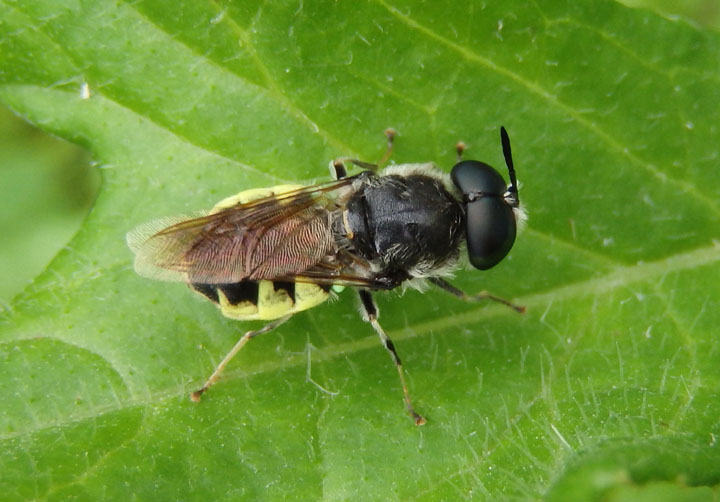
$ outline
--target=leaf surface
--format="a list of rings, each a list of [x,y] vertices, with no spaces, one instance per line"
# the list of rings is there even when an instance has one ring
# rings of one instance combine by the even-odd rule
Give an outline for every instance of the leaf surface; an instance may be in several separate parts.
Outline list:
[[[719,478],[720,272],[719,76],[719,35],[608,2],[368,2],[4,1],[0,3],[0,99],[36,125],[87,147],[99,163],[104,182],[94,209],[72,242],[0,318],[0,488],[6,500],[277,500],[442,500],[473,499],[624,500],[716,492]],[[433,161],[449,171],[458,139],[471,146],[466,155],[502,167],[499,126],[508,128],[529,222],[508,258],[491,272],[460,272],[453,283],[471,293],[486,289],[529,306],[525,317],[496,305],[466,305],[435,291],[380,295],[381,321],[403,358],[416,407],[428,417],[428,425],[416,429],[404,413],[396,373],[369,326],[358,318],[352,294],[297,316],[272,334],[254,339],[199,405],[188,397],[244,331],[260,325],[230,321],[182,285],[154,282],[135,276],[123,235],[134,226],[157,217],[203,209],[242,189],[325,179],[327,161],[344,155],[375,162],[382,154],[385,127],[399,131],[393,158],[396,163]]]

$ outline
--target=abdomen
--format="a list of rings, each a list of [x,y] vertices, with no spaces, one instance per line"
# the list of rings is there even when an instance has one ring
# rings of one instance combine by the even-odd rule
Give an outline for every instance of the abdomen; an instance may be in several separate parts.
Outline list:
[[[238,320],[272,320],[311,308],[329,299],[331,286],[279,281],[259,280],[261,281],[247,281],[231,284],[190,284],[191,288],[217,304],[224,316]]]
[[[237,283],[223,284],[211,284],[191,283],[191,288],[217,304],[224,316],[238,320],[272,320],[311,308],[327,300],[330,295],[330,286],[321,286],[315,284],[265,280],[254,281],[249,280]],[[275,196],[301,188],[301,185],[280,185],[268,188],[252,189],[244,191],[220,201],[210,212],[214,213],[233,206],[266,197]]]

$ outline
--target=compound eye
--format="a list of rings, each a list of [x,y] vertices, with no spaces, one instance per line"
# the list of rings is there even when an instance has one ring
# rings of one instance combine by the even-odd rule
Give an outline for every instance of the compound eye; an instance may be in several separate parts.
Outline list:
[[[506,192],[507,187],[501,175],[492,167],[482,162],[470,160],[458,162],[453,168],[451,172],[451,179],[464,195],[468,195],[473,193],[492,194],[501,196]]]
[[[451,179],[463,194],[466,211],[466,235],[469,258],[473,266],[482,270],[491,268],[501,261],[513,246],[517,232],[515,215],[512,208],[504,198],[507,187],[501,175],[493,167],[478,161],[462,161],[455,165],[451,172]]]
[[[472,265],[481,270],[486,270],[491,268],[501,261],[508,253],[514,244],[517,230],[515,216],[512,209],[502,197],[485,197],[466,204],[466,235],[469,258]]]

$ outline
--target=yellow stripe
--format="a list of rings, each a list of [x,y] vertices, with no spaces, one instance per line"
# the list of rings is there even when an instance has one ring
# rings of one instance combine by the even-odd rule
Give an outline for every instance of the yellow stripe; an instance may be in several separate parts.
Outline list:
[[[273,320],[288,314],[293,314],[314,307],[327,300],[330,295],[317,285],[306,283],[295,283],[295,302],[290,298],[285,290],[281,289],[276,291],[272,281],[259,281],[259,290],[257,304],[247,301],[232,306],[222,291],[217,289],[221,313],[228,318],[239,320]]]
[[[229,318],[241,320],[250,319],[256,319],[259,310],[257,305],[249,301],[241,302],[235,305],[231,305],[224,293],[218,288],[216,288],[219,301],[219,307],[223,315]]]
[[[280,185],[268,188],[264,188],[250,189],[224,199],[216,204],[211,211],[212,214],[228,208],[262,198],[278,195],[302,188],[302,185]]]
[[[314,284],[304,283],[295,283],[295,301],[296,299],[295,311],[302,311],[313,307],[323,302],[328,299],[329,293],[325,292],[322,288]]]

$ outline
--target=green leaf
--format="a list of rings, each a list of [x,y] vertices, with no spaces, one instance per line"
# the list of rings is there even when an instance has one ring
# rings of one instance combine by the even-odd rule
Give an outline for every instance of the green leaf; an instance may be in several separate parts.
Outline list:
[[[87,147],[99,164],[104,183],[94,209],[71,243],[0,318],[0,492],[5,500],[278,500],[633,499],[674,500],[685,495],[702,499],[717,493],[720,476],[720,348],[716,329],[720,322],[720,176],[719,172],[720,42],[717,34],[609,2],[321,2],[1,1],[0,17],[0,99],[37,126]],[[509,129],[529,223],[507,259],[490,272],[460,272],[454,283],[470,293],[486,289],[529,306],[525,317],[497,305],[467,305],[436,291],[379,295],[382,323],[402,355],[416,407],[429,418],[427,426],[415,428],[404,412],[397,374],[369,325],[357,317],[352,293],[303,314],[248,345],[199,405],[187,399],[244,331],[260,324],[231,321],[182,285],[154,282],[135,276],[124,233],[151,218],[202,209],[240,190],[291,181],[325,180],[328,160],[345,155],[372,161],[382,156],[384,128],[398,130],[394,162],[434,161],[448,171],[458,139],[470,145],[467,155],[502,167],[499,126]]]

